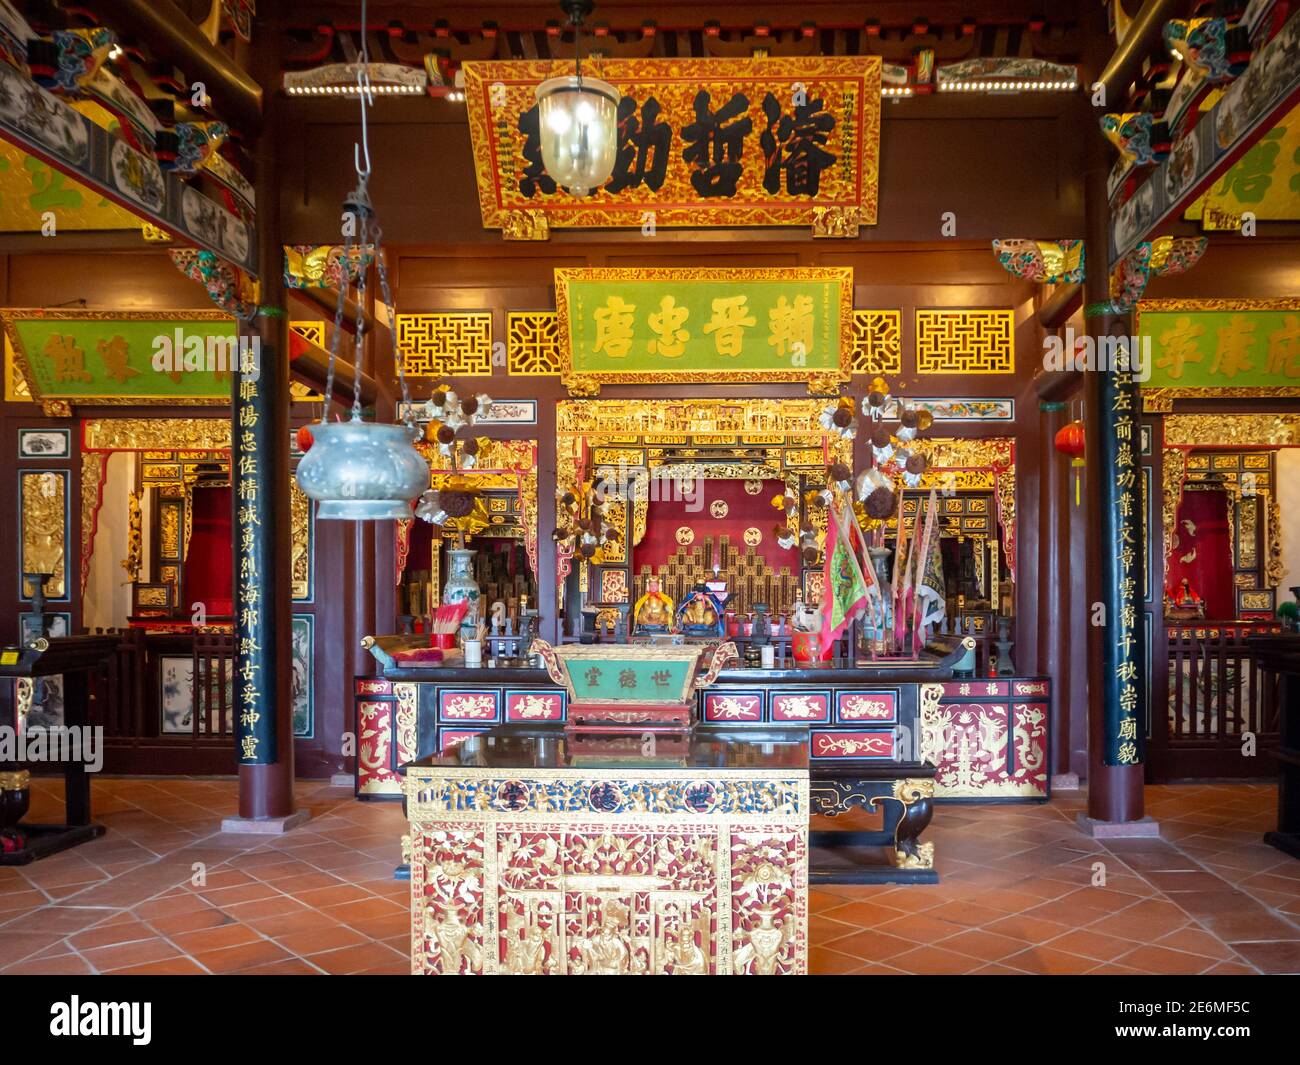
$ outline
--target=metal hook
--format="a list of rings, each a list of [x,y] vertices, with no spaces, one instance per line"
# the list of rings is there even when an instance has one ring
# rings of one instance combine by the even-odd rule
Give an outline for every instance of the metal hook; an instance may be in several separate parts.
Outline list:
[[[361,145],[354,144],[354,166],[359,177],[364,181],[371,175],[371,162],[368,145],[367,106],[373,103],[373,96],[366,66],[361,64],[358,69],[357,80],[361,106]],[[364,150],[365,166],[361,166],[361,155]]]

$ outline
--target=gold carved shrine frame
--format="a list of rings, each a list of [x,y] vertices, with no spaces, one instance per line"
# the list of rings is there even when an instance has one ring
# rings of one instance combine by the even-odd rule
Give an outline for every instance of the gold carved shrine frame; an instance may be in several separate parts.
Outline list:
[[[536,578],[538,572],[537,523],[537,442],[533,440],[503,440],[489,439],[482,443],[476,466],[472,469],[452,471],[448,457],[442,454],[438,446],[420,442],[415,446],[430,465],[430,488],[446,488],[451,482],[468,483],[476,490],[507,489],[516,491],[528,565]],[[401,585],[410,549],[412,518],[397,521],[395,583]],[[434,595],[438,594],[437,551],[433,555],[433,572]]]
[[[1170,556],[1176,536],[1178,510],[1189,481],[1189,453],[1195,450],[1222,451],[1267,450],[1285,447],[1300,447],[1300,415],[1296,414],[1170,414],[1163,418],[1164,445],[1162,451],[1163,470],[1162,485],[1163,568],[1160,587],[1166,583]],[[1264,502],[1264,577],[1266,587],[1277,588],[1285,572],[1282,556],[1282,514],[1276,491],[1261,487],[1254,492]],[[1235,501],[1241,489],[1235,482],[1225,480],[1224,487]]]
[[[142,452],[146,463],[152,457],[180,455],[191,457],[210,455],[229,461],[230,446],[230,421],[226,416],[187,419],[109,418],[84,420],[81,424],[82,448],[81,492],[81,588],[83,595],[87,584],[109,456],[118,451]],[[296,602],[311,601],[312,509],[309,501],[290,477],[291,553],[291,597]],[[183,473],[176,478],[178,491],[185,498],[183,540],[187,551],[191,528],[190,498],[194,479]]]
[[[1017,579],[1016,476],[1014,439],[1009,437],[984,438],[916,438],[908,445],[913,451],[925,455],[929,464],[919,487],[923,492],[934,487],[941,494],[964,490],[992,490],[995,496],[1005,562],[1013,584]],[[999,576],[995,573],[991,577],[995,583]],[[902,487],[901,476],[897,483]]]
[[[607,515],[619,534],[618,542],[600,550],[593,564],[629,563],[631,548],[640,543],[646,532],[651,480],[701,479],[779,480],[796,496],[801,495],[800,474],[820,473],[836,461],[852,466],[852,440],[828,437],[816,422],[828,400],[791,398],[739,400],[561,400],[557,405],[557,502],[567,492],[576,492],[586,445],[593,469],[604,469],[627,481],[625,498],[613,501]],[[698,462],[662,463],[665,447],[684,448],[691,444],[707,448]],[[781,460],[781,444],[816,453],[816,462],[791,466]],[[561,589],[572,567],[572,553],[561,549],[557,554],[557,581]],[[729,447],[737,458],[753,454],[754,462],[708,461]],[[797,535],[800,520],[797,513],[786,518],[788,528]],[[819,541],[825,534],[824,513],[818,531]]]

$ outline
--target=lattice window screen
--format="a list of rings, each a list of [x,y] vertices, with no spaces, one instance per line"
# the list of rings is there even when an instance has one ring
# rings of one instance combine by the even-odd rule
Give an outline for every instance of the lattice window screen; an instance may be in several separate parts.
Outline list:
[[[490,376],[492,371],[492,315],[487,310],[396,314],[397,342],[406,361],[406,374],[416,377],[467,376]]]
[[[1014,312],[1010,310],[918,309],[916,313],[916,348],[917,370],[918,374],[989,374],[1014,372]]]

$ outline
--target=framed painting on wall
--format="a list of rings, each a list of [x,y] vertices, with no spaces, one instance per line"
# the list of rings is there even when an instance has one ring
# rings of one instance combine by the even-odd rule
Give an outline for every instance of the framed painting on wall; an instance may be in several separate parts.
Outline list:
[[[308,738],[314,736],[314,693],[313,676],[314,654],[314,616],[310,614],[295,614],[292,618],[292,674],[291,687],[293,714],[293,732],[295,737]]]
[[[19,457],[24,458],[53,459],[70,457],[71,452],[70,429],[19,429]]]

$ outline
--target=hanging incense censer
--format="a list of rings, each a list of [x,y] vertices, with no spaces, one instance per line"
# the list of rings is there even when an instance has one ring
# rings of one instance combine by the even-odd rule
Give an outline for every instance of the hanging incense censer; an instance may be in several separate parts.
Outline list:
[[[360,92],[362,143],[354,155],[359,184],[343,203],[344,217],[356,222],[346,228],[341,271],[321,422],[311,427],[311,446],[297,467],[296,480],[304,494],[317,502],[318,519],[364,520],[405,519],[412,517],[412,503],[429,485],[429,466],[413,445],[417,435],[401,351],[397,349],[393,302],[380,243],[383,237],[366,188],[371,171],[367,134],[367,107],[372,100],[364,33],[363,46],[358,69],[358,87]],[[344,333],[342,323],[350,289],[355,282],[356,304],[364,308],[366,277],[365,253],[372,248],[388,319],[401,389],[404,424],[389,425],[361,420],[361,361],[365,327],[364,314],[359,315],[354,344],[353,401],[350,421],[328,423],[337,356]],[[352,269],[354,246],[361,250],[359,267]]]

